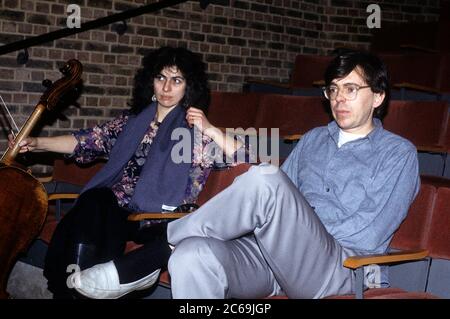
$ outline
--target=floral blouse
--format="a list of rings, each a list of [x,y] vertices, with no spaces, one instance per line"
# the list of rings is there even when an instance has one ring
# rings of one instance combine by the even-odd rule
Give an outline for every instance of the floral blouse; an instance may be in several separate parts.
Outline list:
[[[88,163],[100,158],[108,159],[111,150],[130,115],[129,111],[124,111],[120,116],[103,124],[94,126],[93,128],[83,129],[72,133],[78,143],[70,157],[74,158],[79,163]],[[243,146],[235,152],[232,159],[228,158],[221,154],[215,154],[211,152],[211,148],[218,149],[217,144],[209,137],[196,130],[194,131],[201,135],[202,145],[194,144],[193,153],[193,161],[189,173],[189,179],[183,203],[194,203],[203,187],[212,168],[218,163],[223,163],[227,166],[235,166],[240,163],[238,153],[243,151],[245,154],[245,159],[249,159],[249,146]],[[154,119],[150,124],[148,129],[134,155],[128,162],[124,169],[121,180],[112,186],[112,190],[117,198],[119,205],[126,208],[133,196],[134,190],[147,157],[152,142],[158,131],[159,123]]]

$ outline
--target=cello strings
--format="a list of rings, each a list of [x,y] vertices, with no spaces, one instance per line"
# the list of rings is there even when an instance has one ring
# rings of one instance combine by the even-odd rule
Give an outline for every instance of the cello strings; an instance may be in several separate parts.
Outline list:
[[[20,130],[17,125],[8,108],[1,95],[0,94],[0,98],[3,105],[9,116],[17,131],[18,133]],[[13,129],[11,129],[11,132],[14,138],[15,138],[15,135]]]

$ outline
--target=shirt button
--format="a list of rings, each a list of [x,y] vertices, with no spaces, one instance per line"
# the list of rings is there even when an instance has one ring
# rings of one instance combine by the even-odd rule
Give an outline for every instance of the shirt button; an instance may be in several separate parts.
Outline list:
[[[329,192],[330,190],[331,189],[327,187],[325,190],[327,191],[325,192]]]

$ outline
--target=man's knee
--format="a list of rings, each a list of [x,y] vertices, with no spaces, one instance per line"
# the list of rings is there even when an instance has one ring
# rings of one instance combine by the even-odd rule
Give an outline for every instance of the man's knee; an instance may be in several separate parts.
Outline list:
[[[260,186],[268,184],[272,185],[274,184],[281,183],[285,181],[287,177],[285,173],[278,167],[267,163],[261,163],[263,164],[253,166],[244,174],[248,180],[255,184]]]
[[[203,267],[207,267],[215,263],[213,260],[217,261],[215,251],[215,239],[202,237],[189,237],[180,242],[173,251],[168,264],[168,268],[171,275],[182,272],[191,271],[189,270],[199,271]]]

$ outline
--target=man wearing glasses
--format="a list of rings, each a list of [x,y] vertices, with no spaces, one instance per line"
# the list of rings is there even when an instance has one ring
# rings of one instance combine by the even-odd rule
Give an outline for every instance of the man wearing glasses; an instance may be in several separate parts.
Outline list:
[[[359,51],[348,51],[338,54],[325,71],[325,97],[329,100],[334,120],[324,127],[318,127],[305,134],[279,170],[267,164],[252,167],[248,172],[236,178],[233,184],[204,205],[193,214],[172,222],[168,225],[168,242],[175,246],[169,264],[173,298],[257,298],[276,295],[286,295],[291,298],[322,298],[331,295],[353,293],[355,278],[353,272],[343,266],[343,261],[350,255],[382,253],[386,251],[394,233],[406,215],[409,207],[418,192],[420,183],[416,148],[408,141],[384,129],[378,117],[384,112],[389,100],[389,85],[385,66],[375,55]],[[366,272],[365,281],[367,286],[380,286],[386,281],[384,271]]]

